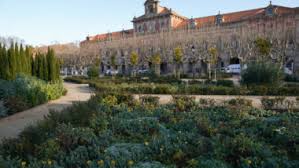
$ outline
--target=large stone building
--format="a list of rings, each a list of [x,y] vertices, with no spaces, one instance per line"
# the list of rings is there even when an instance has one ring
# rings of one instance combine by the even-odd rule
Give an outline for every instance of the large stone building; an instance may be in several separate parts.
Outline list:
[[[193,18],[187,18],[177,13],[170,8],[162,7],[159,0],[147,0],[144,4],[145,12],[142,16],[133,18],[132,22],[134,28],[129,30],[125,30],[92,36],[88,36],[85,41],[80,42],[80,62],[82,66],[87,66],[93,63],[95,59],[100,58],[102,72],[111,68],[111,57],[116,60],[116,69],[125,74],[130,72],[133,68],[130,64],[130,56],[133,51],[139,54],[139,69],[146,69],[152,67],[151,58],[155,54],[159,53],[161,57],[161,64],[160,66],[161,74],[172,74],[175,67],[173,61],[173,52],[174,48],[179,47],[183,50],[183,55],[182,71],[186,74],[191,74],[202,75],[206,73],[209,62],[209,54],[208,50],[212,47],[217,49],[219,57],[217,63],[218,68],[224,67],[230,64],[243,63],[256,58],[257,54],[255,52],[253,41],[259,37],[268,39],[272,42],[271,60],[281,62],[295,73],[299,74],[299,8],[294,8],[272,5],[272,3],[263,8],[223,14],[219,12],[217,15],[205,17]]]

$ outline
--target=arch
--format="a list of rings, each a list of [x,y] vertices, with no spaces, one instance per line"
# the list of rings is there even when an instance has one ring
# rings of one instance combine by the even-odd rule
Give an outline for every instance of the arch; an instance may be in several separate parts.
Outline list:
[[[236,57],[234,57],[230,59],[230,64],[240,64],[240,59]]]
[[[167,74],[168,72],[168,66],[167,62],[162,62],[160,66],[161,72],[161,74]]]

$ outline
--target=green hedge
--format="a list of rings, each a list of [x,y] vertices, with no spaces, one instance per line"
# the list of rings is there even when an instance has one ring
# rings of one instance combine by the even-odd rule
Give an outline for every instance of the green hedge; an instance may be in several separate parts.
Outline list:
[[[109,78],[102,78],[95,80],[90,80],[86,78],[72,77],[64,80],[71,82],[80,83],[89,83],[90,86],[95,88],[98,92],[118,92],[122,93],[145,94],[178,94],[201,95],[249,95],[272,96],[299,96],[299,87],[296,85],[274,86],[268,85],[255,85],[235,87],[231,80],[218,80],[217,82],[209,81],[204,82],[191,80],[188,84],[184,83],[176,82],[172,83],[170,79],[170,83],[158,82],[152,82],[148,78],[148,82],[140,81],[129,78],[118,78],[113,80]],[[166,77],[161,80],[167,79]],[[158,81],[159,79],[155,80]]]
[[[98,83],[90,82],[90,86],[95,88],[98,92],[119,92],[123,93],[144,94],[177,94],[200,95],[247,95],[278,96],[284,95],[285,96],[299,96],[299,87],[276,87],[266,86],[234,87],[217,86],[205,85],[186,85],[180,84],[182,85],[158,84],[145,84],[147,83],[139,84],[112,84]]]

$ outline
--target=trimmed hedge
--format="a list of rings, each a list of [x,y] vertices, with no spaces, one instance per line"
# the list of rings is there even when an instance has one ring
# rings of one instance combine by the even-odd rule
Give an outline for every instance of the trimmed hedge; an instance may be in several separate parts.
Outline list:
[[[107,78],[103,78],[95,80],[89,80],[85,78],[72,77],[65,80],[67,81],[79,83],[89,83],[90,87],[94,87],[97,91],[102,93],[105,92],[111,93],[112,92],[126,93],[139,94],[168,94],[203,95],[247,95],[270,96],[299,96],[299,87],[295,85],[289,86],[283,86],[259,85],[254,85],[246,86],[234,87],[233,82],[229,80],[219,80],[215,83],[210,81],[205,82],[197,81],[190,81],[189,84],[183,83],[151,83],[150,82],[135,81],[129,78],[120,78],[113,80]]]
[[[147,83],[139,84],[111,84],[107,85],[102,83],[97,83],[91,82],[89,87],[93,87],[99,92],[118,92],[122,93],[143,94],[175,94],[198,95],[250,95],[273,96],[299,96],[299,87],[288,87],[260,86],[256,86],[244,87],[246,86],[238,87],[212,86],[208,85],[204,86],[205,85],[181,85],[159,84],[145,84]]]

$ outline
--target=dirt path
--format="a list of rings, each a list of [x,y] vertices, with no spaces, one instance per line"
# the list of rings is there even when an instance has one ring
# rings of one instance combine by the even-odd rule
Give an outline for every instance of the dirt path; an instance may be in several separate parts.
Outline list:
[[[65,108],[71,106],[73,102],[80,101],[86,101],[91,97],[92,93],[90,89],[87,84],[82,84],[64,83],[65,87],[68,91],[67,95],[60,98],[60,99],[52,101],[46,104],[38,106],[28,110],[16,114],[0,120],[0,142],[3,138],[8,137],[15,137],[27,126],[34,123],[39,120],[43,119],[49,112],[51,110],[55,110],[60,111]]]

